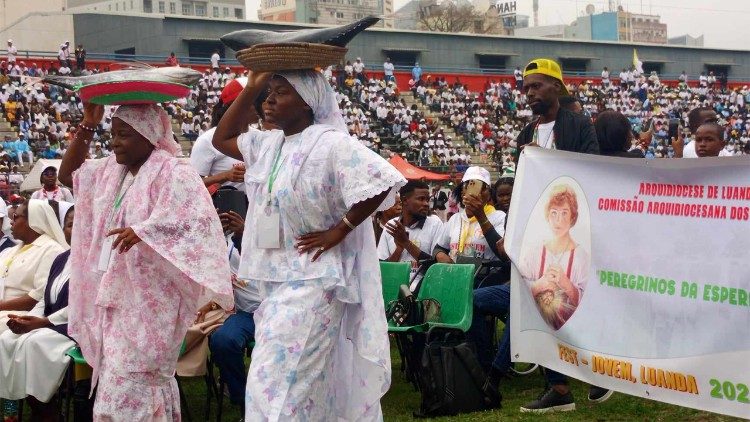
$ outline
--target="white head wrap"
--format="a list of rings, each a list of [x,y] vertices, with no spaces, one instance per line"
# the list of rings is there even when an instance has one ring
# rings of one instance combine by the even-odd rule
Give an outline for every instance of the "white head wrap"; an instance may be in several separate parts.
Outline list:
[[[65,218],[68,212],[72,207],[73,209],[74,204],[69,202],[63,201],[58,201],[58,207],[59,219],[61,227],[64,228],[65,224]]]
[[[41,200],[31,199],[28,204],[28,221],[29,227],[37,233],[47,235],[61,245],[67,248],[68,245],[58,219],[49,203],[45,200]]]
[[[149,141],[157,149],[163,149],[172,155],[177,156],[181,150],[180,145],[175,142],[172,127],[171,120],[165,110],[160,106],[153,104],[143,104],[139,105],[125,105],[118,107],[112,118],[119,118],[130,126]]]
[[[325,78],[323,74],[317,71],[310,70],[300,71],[281,72],[277,74],[284,78],[290,83],[305,102],[312,109],[314,118],[314,123],[329,125],[347,134],[349,133],[341,111],[338,106],[335,93],[329,82]]]

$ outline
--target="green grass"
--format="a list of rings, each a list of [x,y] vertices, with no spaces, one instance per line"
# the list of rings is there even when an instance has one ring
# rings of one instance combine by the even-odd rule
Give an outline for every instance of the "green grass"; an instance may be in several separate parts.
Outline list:
[[[571,384],[577,407],[575,411],[540,416],[520,413],[519,407],[537,398],[545,385],[541,373],[537,372],[527,376],[507,378],[500,386],[503,397],[502,409],[489,412],[479,412],[451,417],[437,418],[436,421],[470,421],[474,422],[507,420],[514,421],[695,421],[703,422],[740,421],[738,419],[667,404],[618,393],[614,394],[608,401],[598,404],[587,401],[588,385],[573,379]],[[421,397],[399,372],[400,362],[398,355],[393,352],[393,379],[391,388],[382,401],[383,410],[386,421],[413,421],[412,413],[418,409]],[[202,421],[205,401],[205,386],[202,379],[184,380],[185,390],[194,421]],[[223,421],[238,422],[242,416],[237,407],[229,406],[226,398]],[[215,407],[212,411],[212,421],[216,418]]]
[[[588,385],[571,378],[571,384],[577,407],[575,411],[540,416],[520,413],[519,407],[537,398],[545,385],[541,373],[537,372],[526,376],[508,378],[500,385],[503,398],[502,409],[485,412],[477,412],[454,417],[436,418],[436,421],[452,421],[493,422],[501,420],[518,421],[680,421],[712,422],[741,420],[715,414],[667,404],[618,393],[614,394],[608,401],[598,404],[591,403],[587,401]],[[397,353],[393,351],[393,375],[391,388],[382,401],[383,410],[386,421],[411,421],[413,412],[419,409],[420,396],[399,372],[400,360]],[[196,422],[205,420],[206,387],[202,377],[181,379],[192,418]],[[229,404],[229,400],[225,396],[222,421],[237,422],[242,418],[240,407]],[[211,422],[216,420],[216,399],[212,397],[211,414]],[[187,421],[185,409],[183,404],[183,420]],[[23,420],[31,421],[27,412]]]

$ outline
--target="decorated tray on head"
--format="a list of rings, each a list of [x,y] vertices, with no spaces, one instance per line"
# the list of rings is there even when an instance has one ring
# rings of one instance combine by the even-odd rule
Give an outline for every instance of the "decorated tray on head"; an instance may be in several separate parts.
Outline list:
[[[356,35],[380,20],[376,17],[370,16],[348,25],[332,28],[310,29],[280,32],[261,30],[244,30],[232,32],[221,37],[221,41],[228,47],[237,52],[236,56],[242,65],[251,70],[256,72],[291,70],[299,70],[320,68],[339,63],[343,60],[347,51],[346,44],[352,40]]]
[[[196,84],[201,78],[201,73],[192,69],[180,67],[163,67],[159,68],[144,66],[135,66],[124,69],[85,76],[75,77],[49,75],[41,79],[41,82],[57,85],[76,92],[84,102],[105,105],[121,105],[159,103],[171,101],[188,96],[192,85]]]

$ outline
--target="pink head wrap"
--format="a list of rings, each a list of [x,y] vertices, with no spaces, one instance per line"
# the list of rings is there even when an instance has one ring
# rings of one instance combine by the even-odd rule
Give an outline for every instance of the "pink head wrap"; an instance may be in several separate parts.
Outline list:
[[[119,107],[113,115],[113,118],[118,118],[128,124],[158,149],[162,149],[174,156],[177,156],[181,150],[180,145],[175,142],[172,128],[171,119],[163,108],[155,104],[141,104],[137,105],[124,105]]]

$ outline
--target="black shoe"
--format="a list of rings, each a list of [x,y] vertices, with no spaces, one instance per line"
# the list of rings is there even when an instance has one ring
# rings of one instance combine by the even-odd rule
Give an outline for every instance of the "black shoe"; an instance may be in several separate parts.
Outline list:
[[[543,413],[563,411],[570,411],[575,410],[575,404],[573,396],[570,391],[566,394],[560,394],[553,388],[550,385],[539,397],[538,399],[525,405],[520,408],[520,412],[525,413]]]
[[[592,402],[599,403],[603,402],[609,399],[613,395],[613,390],[610,390],[603,388],[597,386],[591,385],[589,391],[588,400]]]

